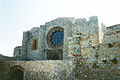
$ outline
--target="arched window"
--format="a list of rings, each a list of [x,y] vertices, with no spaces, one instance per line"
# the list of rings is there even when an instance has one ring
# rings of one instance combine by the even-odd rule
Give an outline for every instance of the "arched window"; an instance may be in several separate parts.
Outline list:
[[[24,74],[24,68],[23,68],[20,66],[14,66],[10,68],[10,79],[8,80],[23,80]]]
[[[36,50],[38,47],[38,39],[33,39],[32,42],[32,50]]]
[[[64,29],[60,27],[55,27],[51,29],[48,34],[48,41],[51,46],[57,48],[62,46],[63,45],[64,37]]]
[[[60,27],[55,27],[51,29],[48,33],[47,38],[47,42],[49,47],[53,48],[53,50],[47,50],[46,53],[46,59],[49,60],[62,60],[62,55],[63,57],[62,52],[63,54],[62,47],[64,43],[64,29]]]

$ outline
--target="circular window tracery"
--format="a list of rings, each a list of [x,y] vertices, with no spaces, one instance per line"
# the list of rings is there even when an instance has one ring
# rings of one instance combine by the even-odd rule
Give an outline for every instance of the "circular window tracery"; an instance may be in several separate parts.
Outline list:
[[[48,34],[48,40],[49,42],[52,47],[61,47],[63,44],[64,36],[64,32],[63,28],[58,27],[54,27],[56,28],[51,29]]]

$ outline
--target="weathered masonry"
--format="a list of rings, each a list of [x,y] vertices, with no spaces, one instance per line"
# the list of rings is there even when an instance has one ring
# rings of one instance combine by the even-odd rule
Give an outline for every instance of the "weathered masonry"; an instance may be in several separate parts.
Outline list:
[[[48,22],[44,25],[42,25],[39,27],[35,27],[28,31],[24,32],[23,33],[23,37],[22,46],[16,47],[14,51],[14,56],[22,56],[27,60],[57,60],[68,59],[68,57],[70,54],[75,55],[79,55],[83,53],[82,49],[86,47],[89,47],[90,43],[93,46],[97,46],[99,43],[99,30],[97,17],[90,17],[89,21],[86,21],[86,19],[64,18],[59,18],[54,20],[50,22]],[[80,36],[74,39],[75,35]],[[79,41],[80,39],[80,43]]]
[[[5,80],[5,78],[9,80],[11,79],[14,80],[45,80],[120,80],[120,24],[115,25],[107,27],[104,24],[98,25],[99,24],[98,20],[96,16],[91,16],[88,21],[86,19],[82,18],[58,18],[49,22],[46,22],[45,25],[40,25],[40,27],[35,27],[30,30],[23,32],[23,37],[22,44],[21,46],[17,46],[14,50],[14,55],[10,61],[6,61],[5,63],[5,67],[1,66],[2,68],[4,68],[0,75],[5,76],[7,76],[4,78],[3,76],[0,80]],[[3,65],[3,63],[0,63],[0,65]],[[16,76],[21,75],[18,77]]]

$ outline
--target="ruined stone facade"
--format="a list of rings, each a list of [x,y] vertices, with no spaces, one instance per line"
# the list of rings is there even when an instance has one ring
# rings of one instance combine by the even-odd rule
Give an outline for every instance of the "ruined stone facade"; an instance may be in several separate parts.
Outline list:
[[[68,18],[59,18],[46,23],[44,24],[46,25],[42,25],[39,27],[35,27],[28,31],[24,32],[23,33],[23,37],[22,46],[20,47],[15,48],[14,56],[22,56],[26,59],[29,60],[46,60],[51,59],[55,57],[53,56],[58,56],[58,59],[68,59],[68,56],[72,54],[73,55],[79,55],[84,53],[83,49],[88,47],[95,46],[95,47],[98,46],[99,42],[99,30],[98,21],[97,17],[94,16],[89,18],[89,21],[86,21],[86,19],[82,19]],[[52,55],[51,58],[48,57],[51,55]],[[21,52],[20,54],[20,50],[21,48]]]
[[[14,74],[9,70],[12,70],[12,66],[14,71],[13,72],[18,69],[20,69],[23,73],[23,79],[26,80],[95,80],[119,80],[120,78],[120,24],[108,27],[102,24],[100,26],[96,16],[91,16],[88,21],[86,19],[82,18],[74,19],[76,18],[58,18],[49,22],[45,23],[45,25],[41,25],[40,27],[35,27],[28,31],[24,32],[23,33],[23,37],[22,46],[19,46],[14,49],[14,57],[21,57],[22,59],[19,58],[17,61],[8,61],[8,76],[9,74],[8,80],[10,77],[9,73],[10,74]]]

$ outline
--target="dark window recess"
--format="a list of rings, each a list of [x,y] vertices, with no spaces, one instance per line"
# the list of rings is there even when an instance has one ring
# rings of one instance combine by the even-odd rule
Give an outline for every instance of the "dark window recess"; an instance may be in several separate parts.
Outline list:
[[[13,74],[12,80],[23,80],[23,71],[22,71],[19,69],[17,69]]]
[[[32,42],[32,50],[34,50],[38,48],[38,39],[33,39]]]
[[[46,53],[47,59],[48,60],[62,60],[62,50],[55,51],[49,50],[47,50],[47,55]]]
[[[19,55],[21,55],[21,48],[19,51]]]
[[[113,64],[117,64],[117,59],[115,58],[111,59],[113,60],[109,60],[112,61]]]
[[[9,78],[8,80],[23,80],[24,74],[23,68],[19,67],[20,66],[16,66],[11,68],[10,67]]]
[[[38,48],[36,46],[36,40],[34,40],[33,49],[34,49]]]
[[[107,61],[108,60],[102,60],[102,63],[103,61],[106,65]]]
[[[110,48],[114,47],[113,46],[113,44],[109,43],[108,46]]]

